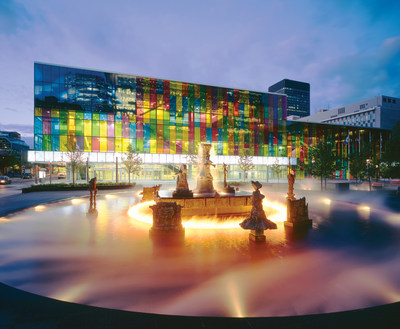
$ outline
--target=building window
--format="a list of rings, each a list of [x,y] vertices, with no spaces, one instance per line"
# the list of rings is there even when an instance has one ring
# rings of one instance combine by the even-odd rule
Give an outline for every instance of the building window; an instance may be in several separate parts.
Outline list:
[[[389,97],[388,99],[388,103],[391,103],[391,99]]]
[[[345,108],[343,107],[338,109],[338,114],[342,114],[345,113]]]
[[[386,102],[386,98],[384,96],[383,98],[383,102]]]

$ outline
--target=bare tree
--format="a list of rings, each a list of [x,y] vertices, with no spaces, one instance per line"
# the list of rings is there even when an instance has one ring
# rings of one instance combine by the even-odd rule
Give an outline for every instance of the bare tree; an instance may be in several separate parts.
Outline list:
[[[67,158],[67,163],[68,161],[72,171],[73,186],[74,184],[75,186],[75,175],[77,171],[81,167],[85,160],[84,157],[84,152],[79,149],[79,148],[68,145],[67,147],[68,151],[65,153]]]
[[[186,159],[189,165],[189,177],[192,177],[192,167],[194,166],[198,166],[199,162],[198,149],[198,145],[200,144],[192,142],[194,143],[189,143],[188,154],[186,155]]]
[[[136,149],[131,145],[129,145],[128,151],[128,155],[124,158],[123,159],[123,164],[125,168],[128,172],[128,177],[129,185],[131,181],[130,179],[131,173],[135,173],[140,170],[143,163],[142,159],[136,151]]]
[[[253,163],[253,157],[250,155],[248,150],[245,150],[244,155],[239,156],[239,160],[238,163],[240,168],[244,173],[244,182],[246,177],[246,172],[253,170],[255,167]]]
[[[278,185],[279,183],[279,178],[281,170],[281,164],[280,166],[279,162],[277,158],[274,163],[274,164],[271,165],[271,168],[272,170],[278,178]]]

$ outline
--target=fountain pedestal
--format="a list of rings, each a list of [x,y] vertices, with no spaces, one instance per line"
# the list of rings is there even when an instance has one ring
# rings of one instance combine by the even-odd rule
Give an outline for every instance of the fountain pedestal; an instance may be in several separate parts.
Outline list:
[[[143,191],[139,194],[142,195],[142,202],[144,201],[157,200],[159,197],[158,191],[161,189],[159,188],[163,185],[159,184],[161,185],[156,185],[152,187],[143,187]]]
[[[153,210],[153,225],[150,230],[150,234],[171,234],[176,233],[180,234],[184,233],[184,229],[182,225],[181,214],[181,210],[182,206],[179,205],[174,202],[159,202],[156,204],[149,207]]]
[[[249,238],[251,241],[258,242],[264,242],[266,241],[266,237],[264,233],[264,230],[260,229],[258,230],[251,230],[249,234]]]
[[[312,225],[312,220],[309,219],[308,214],[308,204],[306,204],[305,197],[298,200],[294,199],[294,200],[287,197],[287,219],[284,223],[285,227],[290,227],[295,229],[299,227],[308,227]]]

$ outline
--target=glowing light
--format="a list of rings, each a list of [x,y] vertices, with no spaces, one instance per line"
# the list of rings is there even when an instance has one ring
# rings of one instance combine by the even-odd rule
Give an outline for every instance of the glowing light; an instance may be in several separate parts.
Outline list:
[[[78,205],[84,202],[84,200],[82,199],[72,199],[71,202],[73,205]]]
[[[199,217],[192,217],[188,219],[183,219],[182,223],[185,228],[190,229],[227,229],[238,228],[239,223],[245,218],[241,217],[233,217],[225,219],[221,219],[214,217],[209,218]],[[152,215],[152,211],[148,206],[155,205],[155,201],[146,201],[132,206],[128,211],[128,216],[140,222],[152,225],[153,220]],[[275,222],[283,222],[286,218],[286,214],[287,212],[286,207],[282,202],[263,199],[263,206],[268,218]]]
[[[128,212],[128,216],[138,221],[152,225],[152,210],[148,207],[155,204],[155,202],[153,201],[149,201],[145,202],[139,203],[129,208]]]
[[[44,205],[39,205],[35,207],[34,206],[35,211],[40,212],[44,211],[46,208]]]
[[[400,226],[400,215],[394,214],[390,214],[386,216],[386,221],[390,224],[396,226]]]
[[[238,228],[241,221],[243,221],[243,218],[231,218],[226,220],[222,220],[222,221],[217,218],[199,218],[193,217],[186,221],[183,221],[183,225],[185,228],[194,229],[227,229]]]
[[[229,280],[227,284],[227,288],[230,299],[232,303],[233,310],[234,312],[233,316],[238,317],[244,317],[243,307],[241,304],[242,299],[239,296],[238,287],[235,281],[231,280]]]
[[[361,218],[368,220],[370,216],[370,212],[371,208],[367,205],[366,205],[361,204],[357,206],[357,210]]]
[[[272,201],[265,198],[263,201],[263,208],[267,216],[267,218],[275,222],[282,222],[286,220],[287,214],[287,208],[285,204],[281,202],[277,201]]]
[[[116,195],[106,194],[105,197],[107,199],[114,199],[118,197]]]
[[[331,199],[327,198],[325,198],[321,200],[323,204],[324,203],[326,205],[330,206],[331,204]]]

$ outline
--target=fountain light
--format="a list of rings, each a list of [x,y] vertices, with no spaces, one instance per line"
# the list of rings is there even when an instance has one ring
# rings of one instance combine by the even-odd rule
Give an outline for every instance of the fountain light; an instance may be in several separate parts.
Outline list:
[[[106,194],[105,197],[107,199],[114,199],[118,197],[116,195]]]
[[[371,210],[370,206],[363,204],[361,204],[357,206],[357,210],[361,218],[368,220],[370,216],[370,210]]]
[[[238,287],[237,282],[230,279],[227,284],[227,287],[229,298],[232,303],[234,313],[232,316],[241,318],[244,317],[243,307],[242,302],[242,298],[239,297]]]
[[[78,205],[84,202],[84,200],[82,199],[72,199],[71,201],[72,205]]]
[[[229,229],[238,228],[240,222],[244,219],[240,217],[233,217],[223,220],[216,218],[193,217],[189,218],[183,218],[182,223],[185,229]],[[146,202],[139,203],[129,208],[128,212],[128,216],[133,219],[140,222],[152,225],[153,219],[152,211],[148,206],[155,205],[155,201],[148,201]],[[265,199],[263,201],[263,206],[269,219],[275,222],[283,222],[286,218],[286,207],[282,202]]]
[[[327,198],[323,198],[322,200],[322,204],[323,203],[328,206],[332,205],[331,204],[331,199]]]
[[[43,205],[39,205],[34,207],[35,211],[40,212],[44,211],[46,208],[47,207]]]

